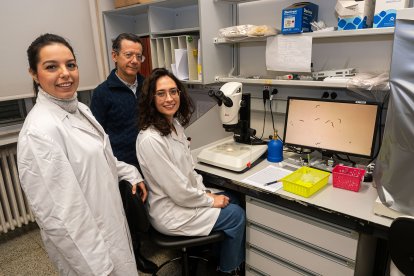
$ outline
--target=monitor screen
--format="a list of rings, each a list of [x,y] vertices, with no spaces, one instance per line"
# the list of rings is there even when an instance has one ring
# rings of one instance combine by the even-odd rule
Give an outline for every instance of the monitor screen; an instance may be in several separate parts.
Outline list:
[[[368,103],[364,101],[339,101],[335,100],[288,97],[284,134],[284,142],[286,145],[331,152],[371,158],[374,152],[376,132],[379,113],[379,107],[378,103]]]

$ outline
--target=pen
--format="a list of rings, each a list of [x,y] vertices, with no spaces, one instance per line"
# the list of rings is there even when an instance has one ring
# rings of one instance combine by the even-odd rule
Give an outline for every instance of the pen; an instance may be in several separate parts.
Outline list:
[[[279,183],[279,180],[275,180],[275,181],[268,182],[263,185],[266,186],[277,183],[278,181]]]

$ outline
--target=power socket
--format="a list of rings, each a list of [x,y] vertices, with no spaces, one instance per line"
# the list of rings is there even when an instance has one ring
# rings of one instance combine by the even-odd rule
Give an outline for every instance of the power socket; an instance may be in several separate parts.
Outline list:
[[[270,100],[272,101],[274,97],[278,92],[279,91],[275,88],[274,88],[271,93]]]

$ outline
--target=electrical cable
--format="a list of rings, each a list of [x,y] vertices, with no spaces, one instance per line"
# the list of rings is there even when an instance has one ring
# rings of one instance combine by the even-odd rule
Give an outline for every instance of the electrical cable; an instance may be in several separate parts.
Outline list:
[[[263,123],[263,127],[261,137],[258,139],[262,139],[264,134],[266,118],[266,101],[264,98],[263,102],[264,100],[264,112]]]
[[[385,95],[383,101],[381,105],[381,111],[379,117],[378,130],[378,142],[379,144],[378,149],[371,160],[368,162],[371,163],[377,158],[381,148],[382,144],[382,116],[385,106],[386,103],[388,107],[389,95],[390,97],[390,91],[388,91]]]
[[[345,154],[346,158],[347,157],[346,159],[341,157],[339,154],[335,153],[334,155],[336,158],[337,159],[342,161],[346,161],[352,164],[353,167],[355,167],[356,163],[355,161],[351,160],[348,154]]]
[[[270,111],[272,122],[273,130],[275,134],[276,132],[274,120],[272,106],[272,100],[270,100],[269,103]],[[283,141],[281,137],[280,137],[278,133],[277,134],[277,139],[278,137],[283,144]]]
[[[270,111],[272,122],[273,130],[275,134],[276,131],[274,121],[273,113],[272,108],[272,102],[270,99],[269,103]]]
[[[263,137],[265,128],[266,118],[266,102],[270,97],[270,91],[267,89],[265,89],[261,92],[263,93],[262,97],[263,101],[263,107],[264,111],[263,124],[262,134],[260,138],[261,140]]]
[[[308,152],[303,151],[303,148],[301,148],[299,149],[293,146],[289,146],[285,145],[283,146],[287,148],[285,151],[288,151],[293,152],[297,154],[309,154],[314,152],[314,150],[310,150],[309,152],[307,151]]]

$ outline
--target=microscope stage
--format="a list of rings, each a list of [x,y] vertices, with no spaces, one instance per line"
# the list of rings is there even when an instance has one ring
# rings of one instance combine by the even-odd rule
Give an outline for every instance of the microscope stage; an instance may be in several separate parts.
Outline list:
[[[267,145],[251,145],[239,143],[234,142],[233,138],[219,144],[214,144],[202,150],[197,157],[197,161],[227,169],[240,172],[244,170],[248,167],[265,153],[267,149]]]

